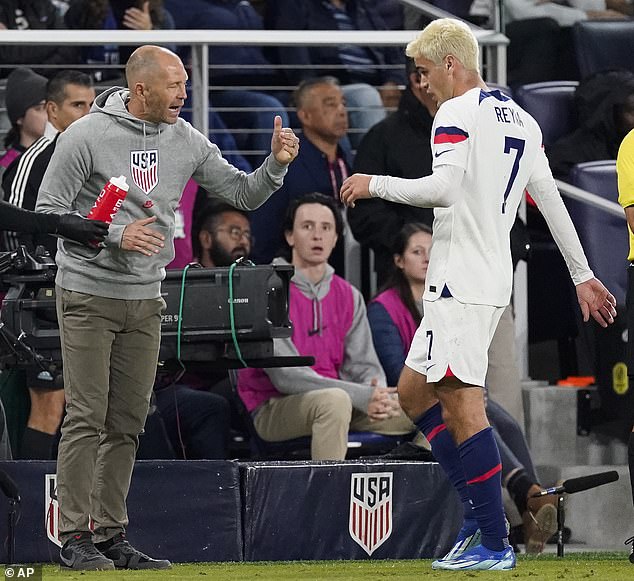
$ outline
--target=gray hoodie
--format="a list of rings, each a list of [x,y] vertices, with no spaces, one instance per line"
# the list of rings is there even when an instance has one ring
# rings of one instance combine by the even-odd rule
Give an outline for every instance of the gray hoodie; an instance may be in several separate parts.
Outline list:
[[[174,257],[173,239],[176,208],[187,181],[192,177],[213,196],[222,198],[235,207],[245,210],[255,209],[281,186],[287,168],[270,154],[260,168],[248,175],[229,164],[221,155],[219,149],[182,118],[174,124],[155,124],[138,119],[127,111],[128,90],[114,87],[97,96],[90,114],[73,123],[60,137],[40,188],[36,210],[47,213],[65,213],[71,210],[84,216],[88,214],[102,188],[111,177],[124,175],[130,187],[128,194],[114,220],[103,248],[92,250],[66,240],[58,242],[56,283],[64,289],[110,298],[131,299],[155,298],[160,296],[160,283],[165,274],[165,267]],[[150,257],[120,248],[124,227],[131,222],[156,215],[157,221],[148,226],[165,235],[165,246],[160,253]]]
[[[352,323],[345,339],[345,357],[339,372],[339,380],[318,375],[311,367],[292,367],[268,368],[264,370],[278,391],[287,395],[301,393],[331,387],[338,387],[347,392],[351,399],[354,408],[366,413],[370,399],[374,389],[370,384],[376,379],[378,387],[386,387],[386,378],[374,348],[364,301],[360,292],[351,285],[354,298],[354,313]],[[315,284],[305,277],[301,270],[296,269],[292,281],[306,297],[313,299],[316,310],[313,315],[321,320],[320,301],[328,294],[334,271],[331,266],[327,264],[327,270],[322,280]],[[300,355],[289,337],[288,339],[274,339],[274,352],[276,356],[295,356]],[[288,264],[284,259],[274,259],[273,264]]]

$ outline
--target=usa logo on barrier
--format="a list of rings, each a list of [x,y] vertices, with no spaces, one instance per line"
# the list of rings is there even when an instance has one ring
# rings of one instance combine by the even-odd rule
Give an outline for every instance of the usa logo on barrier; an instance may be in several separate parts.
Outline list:
[[[61,547],[62,543],[59,539],[59,507],[57,497],[57,493],[56,474],[45,474],[45,512],[46,510],[45,520],[47,536],[50,541]]]
[[[57,494],[57,481],[56,474],[45,474],[45,523],[47,536],[49,540],[61,548],[62,544],[59,538],[59,528],[60,512]],[[89,529],[94,530],[94,520],[89,515]]]
[[[157,149],[149,150],[131,151],[131,171],[133,182],[147,195],[158,185],[158,164],[159,158]]]
[[[393,472],[383,472],[381,473],[355,473],[351,475],[349,532],[354,541],[362,547],[369,556],[389,538],[393,529],[392,525],[393,503],[392,495],[393,491]]]

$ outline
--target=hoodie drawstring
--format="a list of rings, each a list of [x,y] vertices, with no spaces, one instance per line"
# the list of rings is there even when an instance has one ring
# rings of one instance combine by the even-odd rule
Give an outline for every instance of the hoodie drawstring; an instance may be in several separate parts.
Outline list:
[[[308,335],[311,336],[318,334],[322,337],[322,323],[323,319],[322,302],[318,297],[318,293],[314,293],[312,300],[312,313],[313,317],[312,328],[308,331]]]

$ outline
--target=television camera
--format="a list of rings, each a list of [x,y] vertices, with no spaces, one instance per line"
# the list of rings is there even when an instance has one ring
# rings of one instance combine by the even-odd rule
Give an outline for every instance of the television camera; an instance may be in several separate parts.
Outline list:
[[[244,366],[263,367],[303,365],[307,363],[306,358],[274,357],[273,338],[291,337],[292,329],[288,316],[289,286],[294,267],[287,265],[253,265],[247,262],[221,268],[204,268],[194,264],[185,269],[168,271],[160,290],[166,304],[161,323],[162,335],[159,362],[167,364],[175,362],[192,366],[211,365],[220,368],[236,368]],[[47,252],[40,246],[32,255],[22,246],[12,252],[0,253],[0,287],[5,293],[0,314],[0,367],[35,366],[61,380],[62,359],[55,305],[55,282],[56,266]]]

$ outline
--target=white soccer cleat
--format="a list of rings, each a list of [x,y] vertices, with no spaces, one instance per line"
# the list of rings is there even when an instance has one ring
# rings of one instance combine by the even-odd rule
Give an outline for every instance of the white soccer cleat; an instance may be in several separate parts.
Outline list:
[[[435,561],[434,564],[438,562],[452,559],[461,555],[466,551],[481,544],[481,532],[479,528],[469,531],[463,527],[460,531],[453,546],[445,556]]]
[[[460,556],[451,559],[434,561],[432,565],[432,569],[452,570],[510,570],[515,568],[516,564],[516,558],[513,550],[510,546],[502,551],[492,551],[480,545],[463,552]]]

